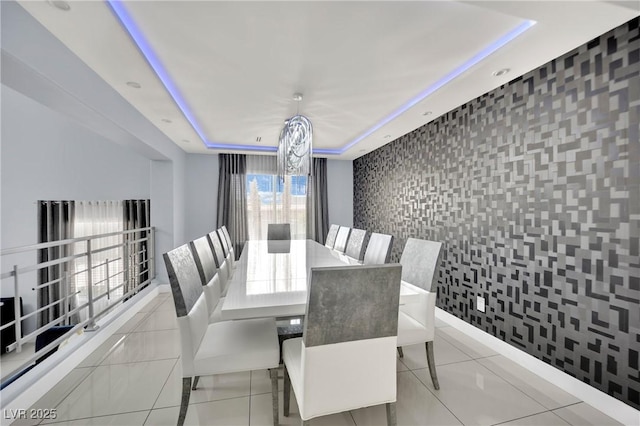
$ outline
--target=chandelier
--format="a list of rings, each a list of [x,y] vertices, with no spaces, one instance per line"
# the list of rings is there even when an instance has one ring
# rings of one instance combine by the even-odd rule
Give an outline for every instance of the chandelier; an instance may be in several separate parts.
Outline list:
[[[277,169],[278,175],[282,180],[285,175],[310,175],[312,171],[312,124],[308,118],[298,113],[286,120],[280,134],[277,155]],[[298,102],[302,100],[302,94],[297,93],[293,95],[293,99]]]

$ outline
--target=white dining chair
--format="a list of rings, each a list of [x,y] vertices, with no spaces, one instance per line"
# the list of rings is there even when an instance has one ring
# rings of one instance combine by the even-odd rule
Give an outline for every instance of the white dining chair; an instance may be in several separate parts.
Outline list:
[[[303,426],[312,418],[375,405],[386,404],[388,425],[396,425],[396,358],[398,307],[400,286],[401,266],[397,264],[389,265],[311,268],[303,337],[286,340],[283,345],[284,379],[284,415],[289,416],[290,388],[294,390]]]
[[[224,225],[218,230],[221,231],[227,243],[228,248],[231,254],[231,267],[235,268],[237,266],[236,263],[235,251],[233,242],[227,229]]]
[[[419,302],[403,304],[400,308],[398,323],[398,354],[403,357],[402,346],[425,343],[427,362],[434,388],[439,390],[439,384],[436,371],[434,356],[435,316],[435,305],[437,293],[437,273],[439,268],[442,249],[442,243],[432,241],[409,238],[406,243],[400,261],[402,265],[402,281],[407,284],[409,288],[419,294]]]
[[[209,310],[209,322],[216,322],[221,320],[221,308],[225,298],[221,298],[221,289],[219,277],[212,249],[207,236],[204,236],[189,243],[204,289],[206,299]]]
[[[232,252],[228,242],[224,234],[221,229],[217,229],[215,232],[217,235],[223,249],[223,253],[226,261],[229,266],[229,276],[232,277],[234,272],[234,264],[235,260]]]
[[[267,240],[291,240],[291,236],[290,223],[285,223],[279,224],[269,223],[267,231]]]
[[[218,270],[218,274],[220,282],[222,296],[225,296],[227,291],[229,281],[231,277],[230,267],[223,250],[220,240],[216,231],[214,231],[208,234],[208,238]]]
[[[372,233],[369,240],[364,256],[363,264],[367,265],[380,264],[389,263],[393,241],[393,236],[385,234],[376,233]]]
[[[365,242],[367,234],[367,230],[352,228],[349,236],[345,252],[345,255],[352,260],[356,262],[362,262],[364,256]]]
[[[329,229],[325,242],[325,246],[331,249],[333,249],[335,244],[336,239],[340,226],[335,224],[332,224]]]
[[[278,394],[277,371],[279,360],[278,342],[275,319],[259,319],[215,322],[211,325],[208,321],[208,308],[206,298],[196,264],[188,245],[183,245],[163,255],[171,287],[177,317],[181,343],[181,361],[183,378],[181,404],[177,424],[180,426],[184,424],[189,404],[193,377],[266,369],[270,371],[272,389],[273,421],[274,425],[278,425]]]
[[[339,253],[344,253],[346,249],[348,240],[350,233],[351,229],[348,227],[340,227],[337,234],[334,249],[336,251]]]

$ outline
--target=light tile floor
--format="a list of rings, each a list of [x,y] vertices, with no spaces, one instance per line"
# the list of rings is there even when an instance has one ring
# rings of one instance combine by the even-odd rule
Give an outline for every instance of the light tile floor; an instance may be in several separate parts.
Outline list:
[[[433,388],[427,367],[424,346],[418,345],[404,348],[404,358],[398,360],[398,386],[397,409],[398,425],[512,425],[535,426],[572,425],[615,425],[619,423],[448,325],[438,322],[436,331],[435,352],[440,391]],[[179,339],[172,299],[169,294],[160,294],[31,408],[56,409],[57,418],[41,422],[69,425],[175,425],[178,413],[181,384],[181,366],[179,360]],[[201,378],[198,391],[192,392],[186,425],[272,425],[270,383],[266,370]],[[386,425],[385,407],[378,406],[315,419],[311,423],[316,426],[365,425]],[[295,397],[292,392],[291,417],[280,416],[280,425],[296,425],[300,423]],[[19,420],[13,425],[38,424],[37,420]],[[282,414],[282,391],[279,405]]]

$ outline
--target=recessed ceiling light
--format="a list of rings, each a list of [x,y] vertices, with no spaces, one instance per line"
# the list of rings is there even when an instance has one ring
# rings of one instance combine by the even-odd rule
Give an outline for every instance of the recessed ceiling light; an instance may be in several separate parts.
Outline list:
[[[256,142],[261,142],[262,138],[263,137],[260,136],[256,137]]]
[[[432,114],[432,111],[427,111],[423,113],[423,116],[427,116]]]
[[[188,143],[186,144],[190,143],[190,141],[185,139],[182,140],[183,143]]]
[[[164,118],[160,120],[163,122],[168,123],[172,123],[172,121],[170,119]]]
[[[493,76],[501,76],[506,74],[511,70],[508,68],[505,68],[501,69],[492,73]]]
[[[47,0],[48,4],[60,10],[64,11],[68,11],[71,9],[70,5],[66,1],[60,0]]]
[[[139,83],[132,81],[130,81],[126,83],[129,87],[136,88],[136,89],[141,88],[141,85]]]
[[[360,149],[359,152],[364,152],[367,150],[365,149]]]
[[[383,137],[386,139],[392,138],[391,137],[391,135],[388,134]]]

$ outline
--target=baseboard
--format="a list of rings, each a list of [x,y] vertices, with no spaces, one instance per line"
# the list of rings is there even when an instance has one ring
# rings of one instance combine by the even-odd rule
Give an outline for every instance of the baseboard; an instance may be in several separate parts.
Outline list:
[[[497,352],[520,365],[544,379],[550,382],[572,395],[590,405],[614,419],[626,425],[637,426],[640,418],[640,411],[593,387],[532,356],[498,338],[493,336],[441,309],[436,307],[436,318],[454,327],[474,339],[490,347]]]
[[[120,309],[107,315],[97,323],[98,327],[95,331],[87,332],[71,337],[67,344],[61,347],[58,351],[0,392],[1,407],[4,413],[28,409],[34,404],[76,367],[147,304],[160,293],[168,292],[169,285],[152,282],[149,286],[136,295],[132,303],[123,304]]]

